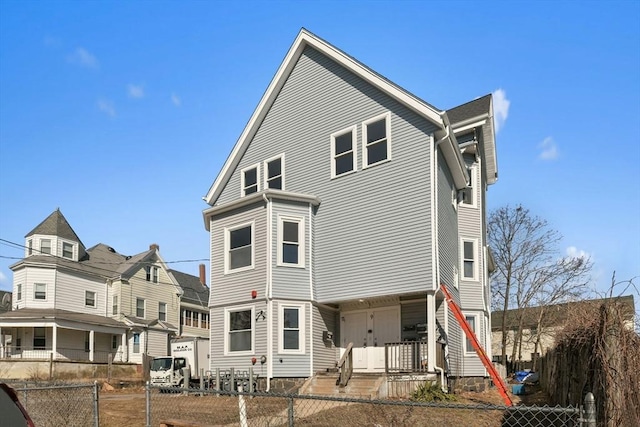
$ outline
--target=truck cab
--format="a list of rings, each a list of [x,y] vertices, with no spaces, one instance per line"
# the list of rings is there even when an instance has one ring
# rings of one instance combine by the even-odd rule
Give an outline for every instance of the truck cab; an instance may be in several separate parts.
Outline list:
[[[150,380],[152,385],[173,387],[183,386],[185,374],[183,368],[187,367],[187,360],[183,357],[159,357],[152,360],[150,371]]]

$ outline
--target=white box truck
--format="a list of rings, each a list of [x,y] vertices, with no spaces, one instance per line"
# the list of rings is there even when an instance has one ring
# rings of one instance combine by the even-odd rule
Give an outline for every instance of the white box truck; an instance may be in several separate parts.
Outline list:
[[[171,352],[171,356],[161,357],[157,357],[152,360],[150,371],[150,381],[152,385],[171,387],[181,387],[184,385],[195,386],[199,386],[201,371],[205,372],[209,370],[209,355],[210,351],[208,338],[192,337],[179,338],[172,339],[170,344]]]

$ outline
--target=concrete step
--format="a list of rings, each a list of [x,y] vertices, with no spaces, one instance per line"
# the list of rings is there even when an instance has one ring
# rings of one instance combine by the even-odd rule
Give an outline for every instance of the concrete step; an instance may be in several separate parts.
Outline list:
[[[351,378],[347,386],[343,388],[341,388],[335,384],[338,378],[336,374],[330,375],[321,374],[313,377],[305,383],[300,390],[300,394],[328,396],[335,396],[361,398],[377,398],[380,387],[385,380],[385,376],[374,376],[370,375],[364,376],[355,376]]]

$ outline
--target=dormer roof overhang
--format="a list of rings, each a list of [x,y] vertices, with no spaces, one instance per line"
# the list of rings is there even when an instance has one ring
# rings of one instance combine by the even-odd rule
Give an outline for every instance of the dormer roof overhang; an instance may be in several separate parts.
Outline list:
[[[203,211],[203,218],[206,230],[210,232],[210,219],[215,216],[262,201],[267,201],[276,199],[279,200],[307,203],[313,206],[318,206],[321,201],[317,196],[274,189],[267,189],[238,199],[223,205],[214,206]]]
[[[303,28],[299,33],[280,66],[250,119],[225,162],[220,172],[203,200],[213,207],[241,158],[242,154],[255,135],[262,122],[306,47],[311,47],[317,50],[379,89],[388,95],[433,123],[441,129],[445,128],[441,111],[398,86],[342,51]],[[456,168],[450,167],[455,172]]]

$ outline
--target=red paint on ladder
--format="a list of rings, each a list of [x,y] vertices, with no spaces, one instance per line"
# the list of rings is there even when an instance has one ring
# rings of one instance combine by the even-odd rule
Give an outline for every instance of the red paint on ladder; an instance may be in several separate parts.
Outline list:
[[[513,403],[508,393],[506,385],[489,359],[458,305],[454,301],[445,285],[441,284],[441,289],[458,322],[464,331],[467,337],[471,342],[475,350],[492,379],[507,406],[513,406]]]

